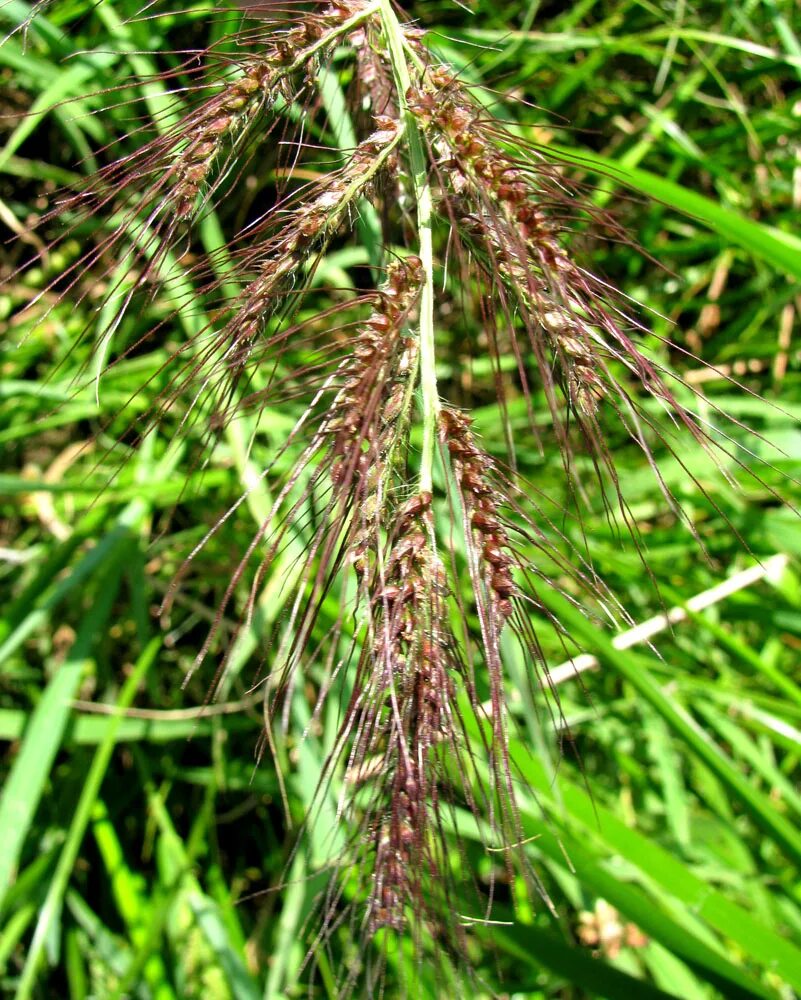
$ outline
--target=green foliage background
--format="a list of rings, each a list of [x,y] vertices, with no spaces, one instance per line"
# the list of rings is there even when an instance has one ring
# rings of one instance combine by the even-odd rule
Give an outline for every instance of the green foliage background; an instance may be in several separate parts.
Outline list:
[[[602,669],[561,685],[562,708],[573,735],[570,748],[522,696],[512,702],[519,724],[514,745],[529,855],[558,908],[558,919],[514,884],[500,894],[493,925],[470,935],[476,994],[527,997],[790,997],[801,994],[801,797],[797,785],[801,732],[801,583],[797,575],[801,389],[797,345],[801,243],[794,233],[801,204],[801,8],[791,0],[693,4],[586,0],[573,4],[477,1],[472,12],[440,0],[414,6],[435,48],[467,76],[510,98],[492,108],[529,136],[564,152],[598,204],[612,208],[641,250],[576,233],[596,269],[643,305],[652,331],[647,346],[706,393],[711,418],[717,405],[757,433],[731,432],[752,451],[729,470],[741,488],[734,492],[693,443],[673,438],[697,482],[663,449],[662,473],[702,535],[708,558],[670,512],[640,452],[619,439],[610,441],[645,546],[643,558],[595,495],[581,499],[593,560],[635,622],[688,599],[749,565],[787,553],[787,567],[658,637],[652,647],[622,653],[565,600],[545,594],[580,650],[597,655]],[[192,423],[175,444],[179,416],[169,416],[140,444],[134,433],[151,397],[132,395],[185,337],[193,317],[183,317],[103,375],[98,392],[85,375],[102,369],[109,346],[90,335],[111,276],[86,274],[83,302],[47,297],[35,330],[18,320],[20,309],[76,256],[92,234],[86,227],[1,292],[0,444],[2,448],[0,566],[0,990],[12,997],[272,998],[305,994],[305,922],[325,879],[311,871],[332,849],[324,821],[313,828],[311,849],[285,869],[292,850],[271,759],[253,765],[263,714],[251,687],[269,662],[291,551],[271,571],[213,710],[202,711],[215,668],[210,661],[181,689],[232,570],[270,503],[258,473],[294,418],[294,405],[235,421],[209,453],[204,428]],[[167,51],[225,39],[239,15],[211,18],[203,3],[157,19],[126,22],[134,4],[59,0],[0,48],[0,225],[24,238],[0,249],[4,277],[32,250],[23,233],[56,188],[89,173],[107,153],[133,149],[130,98],[154,118],[163,110],[163,90],[145,80],[177,62]],[[441,325],[442,379],[454,398],[472,402],[487,449],[502,454],[504,429],[491,397],[490,365],[467,364],[457,323]],[[331,735],[324,726],[299,746],[296,736],[279,749],[294,817],[304,815]],[[558,503],[565,490],[558,450],[525,443],[523,401],[510,407],[522,470]],[[249,499],[194,563],[166,628],[152,616],[183,558],[246,485]],[[368,252],[353,241],[332,248],[315,276],[323,302],[345,296]],[[243,203],[227,201],[202,224],[201,242],[211,250],[235,227]],[[605,900],[630,927],[622,948],[589,942],[586,930],[610,915]],[[0,7],[0,34],[26,17],[27,4],[14,0]],[[468,845],[452,864],[476,864],[478,879],[489,878],[485,853]],[[246,197],[254,199],[272,180],[252,164]],[[153,317],[130,317],[120,336],[132,344]],[[333,971],[322,966],[314,995],[330,996]],[[566,651],[545,638],[547,662],[560,664]],[[528,669],[510,645],[511,676]],[[337,940],[332,962],[355,959]],[[318,625],[324,634],[338,611],[335,602]],[[740,384],[711,376],[706,364],[730,373]],[[308,705],[301,696],[295,710],[298,732]]]

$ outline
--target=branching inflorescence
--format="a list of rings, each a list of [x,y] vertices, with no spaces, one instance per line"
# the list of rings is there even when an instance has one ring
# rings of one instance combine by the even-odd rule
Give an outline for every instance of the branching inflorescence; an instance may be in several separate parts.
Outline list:
[[[59,282],[71,294],[94,267],[114,273],[112,315],[101,335],[120,328],[131,301],[165,295],[177,317],[189,299],[200,318],[191,338],[170,357],[167,387],[160,386],[140,425],[155,426],[186,395],[198,418],[223,431],[243,411],[283,407],[292,424],[260,477],[270,488],[270,509],[230,576],[197,665],[213,650],[227,606],[238,602],[244,629],[252,624],[262,584],[286,551],[296,552],[283,585],[283,624],[267,656],[267,739],[290,724],[294,699],[305,702],[313,725],[335,698],[340,708],[336,731],[309,813],[333,795],[338,820],[352,832],[325,907],[320,947],[337,931],[340,911],[354,913],[362,939],[410,935],[419,946],[424,931],[457,950],[464,948],[460,891],[452,887],[446,833],[466,811],[486,839],[487,855],[527,872],[509,752],[504,640],[516,634],[534,679],[541,657],[537,630],[551,623],[531,584],[533,577],[550,583],[544,555],[574,600],[584,591],[611,603],[588,562],[559,546],[566,539],[548,522],[553,542],[546,541],[535,493],[516,474],[511,431],[505,462],[486,453],[464,410],[444,401],[435,352],[439,310],[434,291],[462,276],[464,297],[476,295],[502,409],[511,395],[525,402],[532,428],[543,434],[532,405],[534,390],[542,391],[571,484],[574,422],[598,475],[608,474],[624,521],[628,513],[604,436],[604,421],[614,421],[653,461],[649,441],[658,421],[639,401],[647,398],[711,452],[715,448],[697,418],[674,399],[661,369],[634,344],[636,325],[610,290],[571,255],[562,236],[576,197],[560,166],[490,117],[459,78],[432,58],[415,29],[401,23],[388,0],[343,0],[243,34],[245,54],[225,60],[211,95],[179,113],[180,91],[155,137],[103,168],[84,192],[64,198],[42,224],[61,218],[71,233],[82,216],[118,208],[121,215]],[[321,312],[313,284],[322,260],[370,212],[380,232],[382,266],[360,276],[375,287]],[[245,169],[260,176],[262,157],[276,183],[231,236],[224,263],[213,251],[197,259],[196,224],[232,192]],[[339,46],[354,74],[356,146],[332,151],[320,122],[319,77]],[[187,292],[177,305],[168,296],[168,261],[190,251]],[[244,496],[214,524],[178,575],[188,573],[198,552],[242,507]],[[288,164],[265,140],[294,135]],[[333,598],[339,610],[324,628],[321,609]],[[482,914],[491,915],[493,888],[483,887]],[[466,603],[457,579],[466,571],[471,599]],[[351,989],[361,974],[359,965],[342,978]],[[222,652],[222,675],[234,647]],[[314,126],[315,145],[302,138]]]

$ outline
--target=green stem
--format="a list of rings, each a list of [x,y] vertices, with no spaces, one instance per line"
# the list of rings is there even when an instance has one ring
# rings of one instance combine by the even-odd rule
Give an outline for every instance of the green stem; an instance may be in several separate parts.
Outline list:
[[[432,227],[433,223],[433,200],[428,178],[428,162],[423,139],[417,121],[406,106],[406,94],[412,84],[405,53],[405,41],[402,28],[392,7],[391,0],[380,0],[380,11],[401,110],[405,118],[413,188],[416,202],[419,240],[419,255],[423,264],[424,280],[420,301],[420,352],[419,367],[423,417],[423,439],[420,470],[420,491],[432,491],[433,469],[440,404],[436,375],[436,359],[434,317],[434,271]]]

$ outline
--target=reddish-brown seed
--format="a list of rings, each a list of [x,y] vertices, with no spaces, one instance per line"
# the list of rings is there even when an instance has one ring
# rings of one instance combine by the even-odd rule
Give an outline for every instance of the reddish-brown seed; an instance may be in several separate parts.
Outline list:
[[[471,520],[472,526],[484,532],[493,532],[499,528],[499,524],[497,517],[479,510],[473,513]]]
[[[400,520],[415,517],[422,513],[430,507],[433,498],[431,492],[425,491],[410,498],[401,509],[398,516]]]
[[[508,572],[498,571],[492,574],[491,584],[494,591],[502,598],[508,598],[514,595],[516,589],[514,582]]]
[[[377,332],[383,333],[391,329],[392,323],[388,316],[383,314],[375,313],[367,320],[366,325]]]
[[[488,486],[483,478],[472,468],[468,467],[463,472],[461,478],[461,485],[467,491],[477,496],[487,496],[493,492]]]
[[[504,567],[512,564],[512,558],[502,550],[494,540],[490,540],[483,546],[483,554],[485,559],[494,567]]]

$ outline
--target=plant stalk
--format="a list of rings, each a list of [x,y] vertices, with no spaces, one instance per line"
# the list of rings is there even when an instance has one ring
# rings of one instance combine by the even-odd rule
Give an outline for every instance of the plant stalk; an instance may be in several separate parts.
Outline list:
[[[432,229],[433,223],[433,199],[428,177],[428,165],[423,138],[416,120],[407,107],[406,98],[411,82],[406,56],[403,32],[390,0],[380,0],[380,12],[396,86],[400,108],[405,118],[405,133],[407,137],[413,187],[416,204],[419,242],[419,255],[423,266],[424,280],[420,299],[419,340],[419,370],[423,417],[423,439],[420,468],[420,492],[433,490],[433,469],[440,405],[436,374],[436,360],[434,314],[434,265]]]

